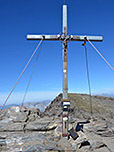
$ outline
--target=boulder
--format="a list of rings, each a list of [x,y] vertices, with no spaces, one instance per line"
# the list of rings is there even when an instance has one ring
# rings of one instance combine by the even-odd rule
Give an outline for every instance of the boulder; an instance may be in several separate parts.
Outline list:
[[[5,123],[0,123],[0,132],[10,132],[23,131],[23,130],[25,123],[7,123],[9,124]]]
[[[7,135],[3,134],[2,136],[0,133],[0,139],[6,139],[7,137]]]
[[[63,137],[58,141],[58,147],[62,147],[64,149],[72,149],[72,145],[71,144],[68,140],[67,138]]]
[[[40,121],[41,122],[37,121],[33,121],[35,122],[29,122],[25,128],[25,130],[30,131],[49,131],[55,129],[57,127],[57,123],[56,125],[53,121],[53,123]]]
[[[76,141],[75,141],[78,146],[79,144],[79,148],[81,144],[87,141],[88,141],[88,139],[86,135],[86,134],[81,131],[79,131],[78,134],[79,137],[78,137]]]
[[[6,146],[6,141],[2,139],[0,139],[0,146]]]
[[[91,149],[98,149],[103,147],[107,147],[102,141],[96,140],[89,140],[89,142],[91,146],[90,145]]]
[[[0,123],[10,123],[14,121],[10,118],[7,118],[6,116],[6,118],[0,121]]]
[[[93,121],[89,123],[85,124],[84,123],[83,130],[83,131],[87,131],[96,133],[96,134],[107,130],[108,126],[107,127],[106,121],[98,120],[100,121]]]
[[[2,122],[7,123],[12,122],[10,121],[17,122],[25,122],[27,118],[27,113],[23,112],[20,112],[20,107],[10,107],[9,109],[5,110],[2,111],[1,118]]]
[[[11,118],[13,122],[17,123],[18,122],[25,122],[27,118],[27,114],[22,112],[13,112],[10,114],[10,118]]]

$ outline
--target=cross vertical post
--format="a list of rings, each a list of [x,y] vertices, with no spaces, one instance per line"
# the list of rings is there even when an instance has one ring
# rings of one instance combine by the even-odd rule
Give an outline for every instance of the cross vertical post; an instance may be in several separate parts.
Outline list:
[[[67,41],[65,38],[63,41],[63,99],[67,99],[68,88],[67,87]],[[63,5],[63,33],[64,39],[67,35],[67,6],[65,5]]]
[[[67,77],[67,5],[63,5],[63,42],[62,40],[63,44],[63,98],[61,102],[62,102],[62,111],[63,109],[62,114],[62,136],[68,137],[66,136],[68,136],[69,120],[68,114],[70,103],[68,100],[68,86],[67,82],[68,84],[67,80],[68,82]]]

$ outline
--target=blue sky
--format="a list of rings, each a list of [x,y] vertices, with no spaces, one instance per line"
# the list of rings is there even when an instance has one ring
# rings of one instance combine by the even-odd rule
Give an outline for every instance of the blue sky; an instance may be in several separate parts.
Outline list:
[[[63,0],[44,0],[40,1],[36,0],[0,0],[0,67],[0,103],[2,104],[15,83],[24,67],[37,45],[38,41],[26,41],[26,35],[31,33],[36,34],[59,34],[62,30],[62,10]],[[104,0],[66,0],[66,4],[68,5],[68,30],[71,34],[88,35],[102,35],[104,38],[103,42],[99,43],[93,43],[104,56],[110,63],[114,67],[114,44],[113,40],[114,30],[114,10],[113,8],[114,4],[113,0],[108,1]],[[60,92],[62,92],[62,46],[61,42],[47,42],[46,40],[43,44],[40,56],[30,85],[28,94],[25,101],[38,101],[46,99],[52,99]],[[68,47],[68,84],[69,92],[88,93],[88,89],[86,71],[84,49],[82,46],[82,42],[69,42]],[[88,51],[89,67],[91,84],[92,92],[98,94],[105,93],[114,94],[114,73],[98,55],[91,46],[87,44]],[[8,103],[15,102],[21,102],[36,58],[35,56],[19,82],[12,95],[8,102]]]

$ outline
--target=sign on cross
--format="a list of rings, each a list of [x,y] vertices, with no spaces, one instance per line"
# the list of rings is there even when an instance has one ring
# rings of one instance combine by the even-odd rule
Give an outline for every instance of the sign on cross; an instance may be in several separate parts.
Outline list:
[[[102,36],[90,36],[74,35],[69,35],[67,31],[67,5],[63,5],[63,30],[62,34],[54,35],[32,35],[34,34],[27,35],[27,40],[40,40],[42,39],[46,41],[62,41],[63,45],[63,92],[62,107],[63,111],[62,118],[62,136],[68,136],[69,123],[68,116],[68,110],[70,106],[70,101],[68,99],[68,93],[67,76],[67,43],[70,41],[95,41],[100,42],[104,39],[103,38]]]

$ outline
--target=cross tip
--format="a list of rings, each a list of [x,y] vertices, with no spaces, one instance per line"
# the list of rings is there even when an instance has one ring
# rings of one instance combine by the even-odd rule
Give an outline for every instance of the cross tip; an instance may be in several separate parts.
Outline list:
[[[64,0],[63,1],[64,6],[66,3],[66,1]]]

